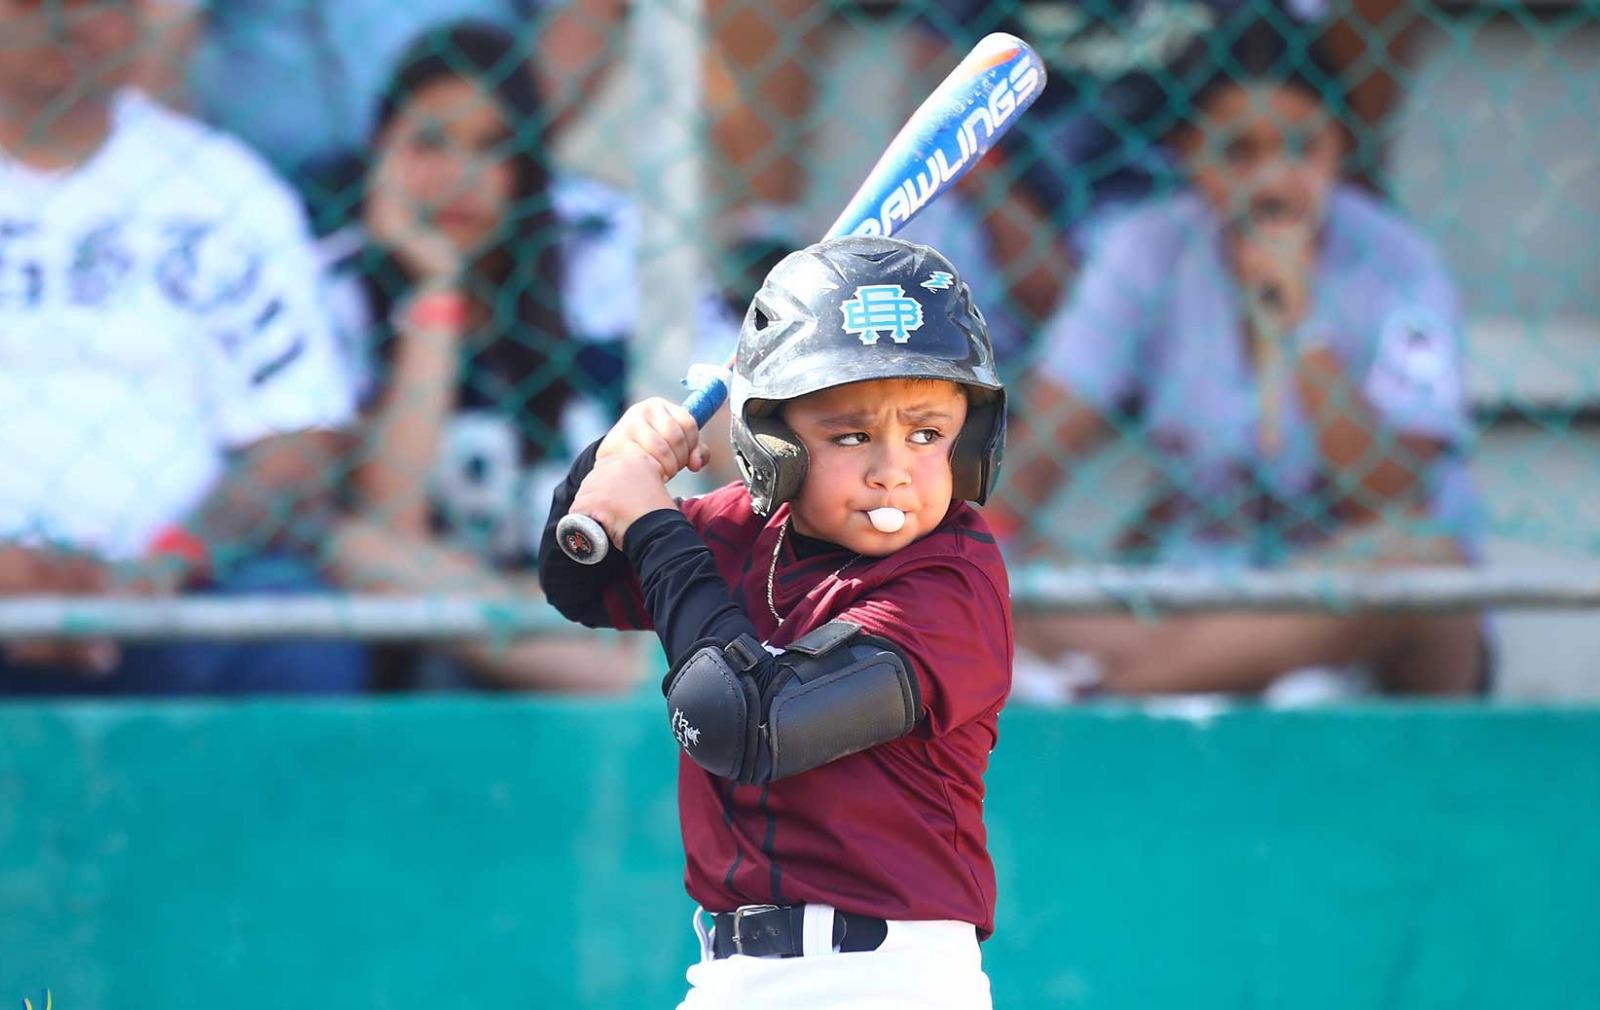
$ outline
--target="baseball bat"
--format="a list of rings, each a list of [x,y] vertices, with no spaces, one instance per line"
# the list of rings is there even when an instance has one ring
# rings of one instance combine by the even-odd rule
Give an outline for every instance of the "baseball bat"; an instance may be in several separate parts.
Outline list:
[[[1042,91],[1047,77],[1043,62],[1028,43],[1010,34],[999,32],[984,36],[907,120],[826,234],[825,239],[854,234],[890,236],[897,233],[935,199],[956,184],[1017,120]],[[565,555],[582,564],[598,564],[609,552],[609,541],[601,525],[590,517],[570,512],[557,523],[557,538]],[[727,399],[727,381],[736,360],[731,356],[721,368],[695,367],[686,381],[692,388],[683,405],[703,428]]]

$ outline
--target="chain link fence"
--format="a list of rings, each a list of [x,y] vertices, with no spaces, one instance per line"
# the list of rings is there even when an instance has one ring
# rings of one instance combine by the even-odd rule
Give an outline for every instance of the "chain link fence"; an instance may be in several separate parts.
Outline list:
[[[5,184],[0,187],[0,534],[0,634],[12,640],[311,637],[509,642],[566,630],[538,600],[530,569],[551,491],[573,458],[636,396],[676,395],[686,363],[725,357],[754,284],[779,255],[821,234],[910,109],[979,36],[1000,29],[1028,38],[1050,66],[1048,91],[973,183],[927,210],[905,235],[941,247],[962,270],[988,316],[1015,407],[1003,489],[991,516],[1008,537],[1019,608],[1036,612],[1274,610],[1338,614],[1517,608],[1496,634],[1526,693],[1595,693],[1580,667],[1600,636],[1563,610],[1600,602],[1597,394],[1600,384],[1600,8],[1595,3],[1433,4],[1410,0],[1027,3],[684,0],[432,3],[52,0],[8,10],[0,59]]]

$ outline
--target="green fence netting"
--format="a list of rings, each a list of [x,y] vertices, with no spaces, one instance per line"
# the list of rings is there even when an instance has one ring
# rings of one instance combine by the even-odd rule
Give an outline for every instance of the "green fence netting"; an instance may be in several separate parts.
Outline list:
[[[572,458],[638,395],[674,395],[686,362],[723,358],[764,269],[823,230],[905,116],[979,36],[1000,29],[1030,40],[1051,72],[1047,92],[988,164],[905,233],[951,255],[986,313],[1014,407],[1005,478],[991,515],[1007,535],[1021,605],[1149,612],[1245,606],[1329,611],[1595,603],[1600,193],[1600,8],[1593,3],[1237,2],[648,2],[270,3],[45,1],[4,15],[0,217],[0,534],[7,538],[0,633],[468,636],[550,627],[529,571],[552,488]],[[200,556],[218,580],[266,555],[302,558],[319,592],[296,599],[194,600]]]

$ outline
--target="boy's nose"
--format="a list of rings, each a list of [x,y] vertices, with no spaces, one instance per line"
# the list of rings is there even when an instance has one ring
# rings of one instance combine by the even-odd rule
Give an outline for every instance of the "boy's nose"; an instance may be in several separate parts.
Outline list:
[[[910,452],[902,447],[886,444],[875,456],[867,474],[867,481],[870,486],[886,489],[891,489],[909,484],[911,480]]]

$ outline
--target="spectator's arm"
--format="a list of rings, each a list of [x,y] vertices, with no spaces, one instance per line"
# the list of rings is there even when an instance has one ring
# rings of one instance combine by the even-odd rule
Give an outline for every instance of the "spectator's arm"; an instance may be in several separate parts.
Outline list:
[[[1421,505],[1422,478],[1429,464],[1443,451],[1444,445],[1436,436],[1398,433],[1386,428],[1361,391],[1354,385],[1336,354],[1325,346],[1300,354],[1295,377],[1302,400],[1311,419],[1322,464],[1335,489],[1336,497],[1330,504],[1333,510],[1353,521],[1366,522],[1378,517],[1391,507]]]
[[[268,436],[232,454],[224,475],[182,527],[209,547],[212,554],[257,553],[262,547],[308,551],[321,545],[334,514],[333,489],[337,482],[337,464],[346,436],[329,430],[308,430]]]
[[[1366,522],[1389,509],[1422,506],[1428,467],[1440,454],[1463,443],[1470,426],[1464,395],[1457,304],[1453,282],[1431,251],[1418,247],[1390,268],[1390,287],[1377,312],[1364,324],[1326,304],[1299,328],[1295,380],[1313,427],[1321,462],[1337,496],[1330,506],[1352,521]],[[1376,332],[1365,342],[1370,353],[1354,353],[1352,341],[1335,340],[1339,326],[1371,326]]]
[[[171,108],[192,113],[195,103],[188,82],[188,72],[206,17],[202,4],[194,0],[140,0],[140,41],[132,69],[132,83],[147,94]]]
[[[438,455],[445,426],[455,409],[458,387],[458,354],[466,302],[455,292],[435,291],[412,300],[397,316],[396,347],[384,390],[364,430],[362,455],[355,467],[354,480],[361,511],[375,522],[397,532],[421,538],[428,530],[427,477]],[[429,307],[451,309],[429,315]]]

